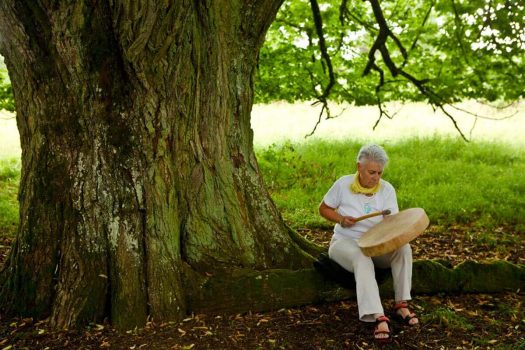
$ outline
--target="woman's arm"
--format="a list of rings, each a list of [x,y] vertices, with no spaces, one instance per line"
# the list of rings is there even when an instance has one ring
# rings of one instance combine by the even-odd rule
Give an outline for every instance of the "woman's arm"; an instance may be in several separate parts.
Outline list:
[[[336,209],[332,208],[325,204],[324,200],[320,205],[319,208],[319,212],[321,216],[328,220],[332,222],[338,223],[343,227],[347,227],[351,226],[356,223],[355,222],[355,218],[350,216],[344,216],[338,213]]]

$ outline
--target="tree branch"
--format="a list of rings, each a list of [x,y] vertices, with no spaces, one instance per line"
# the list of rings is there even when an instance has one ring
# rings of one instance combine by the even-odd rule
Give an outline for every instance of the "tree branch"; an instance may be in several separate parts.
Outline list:
[[[377,30],[372,23],[367,22],[362,20],[361,16],[355,15],[353,12],[349,11],[347,6],[348,0],[342,0],[341,4],[339,8],[339,17],[340,23],[344,26],[349,19],[351,19],[362,26],[371,33],[375,33],[378,31]]]
[[[454,105],[450,104],[451,107],[459,111],[467,114],[476,118],[476,119],[480,119],[498,121],[509,119],[515,116],[518,112],[519,111],[515,111],[512,114],[497,118],[493,117],[485,116],[474,113]],[[504,109],[504,108],[499,108],[490,106],[491,108]],[[482,102],[476,101],[480,104]],[[509,108],[507,107],[509,106],[505,107],[505,108]]]
[[[368,55],[369,59],[362,76],[368,75],[371,69],[377,71],[380,75],[380,81],[376,89],[376,95],[378,99],[378,104],[380,111],[380,116],[374,127],[375,128],[385,113],[382,107],[380,96],[380,92],[381,88],[384,84],[384,72],[379,68],[375,62],[375,53],[379,51],[387,68],[394,77],[400,75],[412,83],[423,95],[427,97],[429,102],[433,107],[441,110],[452,122],[455,128],[464,140],[469,141],[463,133],[454,117],[445,109],[445,104],[444,99],[427,86],[428,79],[421,80],[406,72],[403,68],[407,59],[407,53],[402,44],[390,30],[387,23],[378,0],[368,0],[371,4],[377,22],[380,28],[378,35]],[[385,41],[390,37],[404,56],[404,62],[399,68],[392,60]]]
[[[317,0],[310,0],[311,7],[316,31],[319,41],[319,47],[323,61],[326,66],[328,70],[329,81],[327,86],[323,90],[322,94],[318,97],[318,101],[324,104],[326,103],[326,100],[335,84],[335,75],[334,73],[330,55],[328,53],[326,42],[324,35],[323,28],[322,18]]]
[[[331,118],[328,103],[328,97],[335,83],[335,76],[331,59],[328,51],[324,34],[322,18],[318,2],[317,0],[310,0],[310,3],[313,17],[320,50],[322,59],[323,70],[327,69],[329,81],[326,87],[323,87],[321,82],[319,82],[322,90],[321,94],[317,96],[317,101],[312,104],[315,105],[321,103],[322,105],[318,120],[311,133],[304,137],[308,137],[314,134],[325,112],[327,116],[326,119]],[[311,79],[313,82],[313,73],[311,73]],[[314,85],[315,94],[317,92]]]
[[[327,110],[327,114],[329,115],[328,105],[324,103],[323,102],[321,110],[319,114],[318,119],[312,130],[309,134],[305,135],[305,138],[312,136],[315,132],[318,126],[320,125],[324,111]]]
[[[457,27],[457,30],[454,31],[456,36],[456,39],[458,42],[462,52],[463,52],[463,56],[467,63],[468,63],[468,58],[467,51],[464,46],[463,40],[462,39],[464,35],[463,34],[463,29],[462,20],[458,10],[457,7],[455,0],[451,0],[452,7],[454,12],[454,20]]]

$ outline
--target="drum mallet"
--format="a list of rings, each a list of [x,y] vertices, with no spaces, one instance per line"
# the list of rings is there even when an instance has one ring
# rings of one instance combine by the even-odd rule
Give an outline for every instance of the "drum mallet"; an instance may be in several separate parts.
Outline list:
[[[375,212],[365,215],[358,217],[354,220],[356,222],[369,218],[381,215],[388,215],[392,212],[388,209],[385,210],[376,212]]]

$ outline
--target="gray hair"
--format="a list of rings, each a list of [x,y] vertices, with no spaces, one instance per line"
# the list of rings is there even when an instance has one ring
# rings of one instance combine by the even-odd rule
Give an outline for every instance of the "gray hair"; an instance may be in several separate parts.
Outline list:
[[[384,149],[380,146],[373,144],[369,144],[371,145],[366,145],[362,146],[358,154],[357,158],[357,162],[361,164],[365,161],[373,161],[378,163],[383,166],[385,166],[389,160],[387,155]]]

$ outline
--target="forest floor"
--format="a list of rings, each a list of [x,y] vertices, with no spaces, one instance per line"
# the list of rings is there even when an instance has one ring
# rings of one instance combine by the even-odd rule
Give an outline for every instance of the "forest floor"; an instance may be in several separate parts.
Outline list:
[[[143,328],[126,331],[118,331],[106,324],[93,324],[78,330],[56,331],[49,328],[45,320],[41,321],[25,318],[8,318],[0,313],[0,350],[21,349],[219,349],[372,349],[377,347],[372,340],[372,325],[357,321],[357,306],[355,300],[345,301],[277,310],[271,312],[222,315],[189,315],[184,321],[161,323],[151,321]],[[409,327],[394,323],[393,343],[383,348],[402,349],[525,349],[525,290],[493,294],[415,295],[410,307],[420,316],[420,326]],[[465,260],[488,261],[496,259],[505,260],[518,264],[525,264],[525,237],[523,232],[512,227],[496,227],[490,235],[482,235],[481,230],[465,224],[447,227],[432,226],[427,233],[411,242],[415,259],[440,259],[453,266]],[[306,229],[297,230],[306,237],[326,246],[331,236],[330,230]],[[6,239],[0,245],[0,267],[4,264],[11,242]],[[384,304],[388,314],[393,300],[385,300]]]

